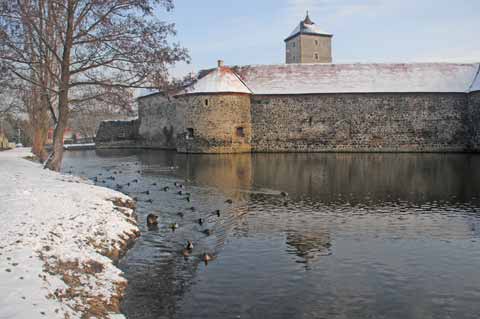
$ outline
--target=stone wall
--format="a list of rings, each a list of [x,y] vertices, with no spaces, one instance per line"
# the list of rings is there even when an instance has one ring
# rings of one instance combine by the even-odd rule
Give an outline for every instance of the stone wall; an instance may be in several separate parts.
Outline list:
[[[176,149],[177,141],[177,135],[183,133],[184,129],[182,124],[181,117],[177,112],[178,101],[172,98],[168,98],[160,94],[156,94],[138,99],[139,107],[138,109],[140,122],[139,125],[139,141],[145,148]]]
[[[252,133],[251,126],[250,95],[246,94],[211,94],[187,95],[177,98],[182,103],[177,104],[177,116],[183,118],[184,133],[177,135],[177,150],[181,152],[196,153],[233,153],[250,152],[251,148],[250,144]]]
[[[138,143],[139,139],[138,132],[139,121],[137,118],[136,120],[124,121],[119,120],[113,121],[105,121],[101,122],[97,131],[95,141],[97,148],[116,148],[137,147],[141,147],[141,143]]]
[[[332,37],[326,36],[310,35],[306,34],[302,34],[300,37],[300,44],[301,56],[300,63],[332,63],[331,38]],[[316,59],[316,54],[318,55],[318,59]]]
[[[468,96],[464,94],[426,94],[334,94],[283,96],[252,96],[252,150],[258,152],[309,152],[332,151],[404,151],[413,152],[448,151],[465,151],[467,147],[468,133],[467,123],[468,119]]]
[[[480,91],[476,91],[469,94],[469,114],[470,134],[471,138],[470,141],[471,145],[471,149],[476,151],[480,151]]]

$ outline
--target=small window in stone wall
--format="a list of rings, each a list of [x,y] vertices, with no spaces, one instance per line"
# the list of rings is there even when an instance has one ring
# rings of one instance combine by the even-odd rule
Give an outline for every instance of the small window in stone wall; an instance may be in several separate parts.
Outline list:
[[[310,116],[308,121],[309,123],[310,128],[311,127],[313,123],[313,118],[311,117]]]
[[[193,139],[194,137],[194,129],[192,128],[187,128],[187,132],[186,137],[188,139]]]
[[[242,127],[237,127],[236,130],[236,136],[239,137],[245,137],[245,135],[244,128]]]
[[[319,60],[319,54],[317,53],[314,54],[315,60]]]
[[[319,44],[318,40],[315,40],[315,45],[318,46]]]
[[[206,99],[204,101],[205,106],[208,106],[209,105],[209,101],[210,100]]]

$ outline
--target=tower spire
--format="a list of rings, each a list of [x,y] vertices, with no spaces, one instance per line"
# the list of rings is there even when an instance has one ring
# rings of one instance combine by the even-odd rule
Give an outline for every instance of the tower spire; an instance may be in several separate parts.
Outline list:
[[[314,24],[312,20],[311,20],[309,16],[309,12],[307,9],[306,14],[306,16],[304,22],[303,20],[304,24],[308,24],[310,25]]]

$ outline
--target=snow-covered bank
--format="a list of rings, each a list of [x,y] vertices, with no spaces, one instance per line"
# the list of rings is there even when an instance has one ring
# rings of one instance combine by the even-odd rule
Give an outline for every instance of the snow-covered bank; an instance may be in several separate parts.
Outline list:
[[[119,312],[119,301],[126,284],[121,272],[107,256],[116,259],[139,234],[129,197],[110,189],[99,187],[79,178],[42,169],[41,165],[21,158],[30,154],[27,149],[17,149],[8,151],[0,152],[0,217],[2,221],[2,230],[0,234],[0,318],[69,318],[92,317],[103,318]]]

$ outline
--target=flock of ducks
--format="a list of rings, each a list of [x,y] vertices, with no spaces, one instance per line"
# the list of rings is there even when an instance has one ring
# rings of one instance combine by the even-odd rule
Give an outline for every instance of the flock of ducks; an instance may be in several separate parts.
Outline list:
[[[185,191],[185,186],[175,181],[173,184],[176,194],[182,196],[187,202],[191,202],[191,194]],[[100,177],[104,174],[100,173],[92,179],[95,183],[106,183],[107,180],[115,181],[116,179],[115,175],[122,174],[122,170],[114,170],[112,175],[100,180]],[[158,216],[151,213],[147,217],[146,222],[148,229],[153,229],[158,226]],[[188,240],[180,253],[185,257],[190,257],[194,249],[193,241]],[[139,179],[134,179],[123,185],[117,183],[114,188],[121,191],[125,186],[128,187],[134,184],[139,183]],[[206,252],[201,255],[202,260],[207,263],[215,258],[215,256]],[[213,230],[208,228],[201,231],[205,235],[209,236],[213,234]],[[179,228],[179,224],[175,222],[169,225],[169,228],[173,231]],[[201,226],[205,223],[205,219],[199,217],[196,222]],[[219,218],[221,214],[219,209],[217,209],[211,213]],[[161,188],[164,192],[168,192],[170,188],[168,185]],[[149,195],[151,194],[150,190],[141,191],[141,194]],[[282,192],[279,194],[284,198],[288,198],[288,193]],[[185,217],[183,211],[176,214],[181,218]],[[224,202],[228,204],[233,204],[232,199],[228,199]],[[144,202],[153,203],[153,199],[149,198]],[[188,209],[193,212],[197,209],[193,206]],[[151,186],[159,186],[155,181]],[[138,201],[138,197],[133,197],[134,201]],[[137,169],[137,173],[141,173],[141,171]],[[106,169],[108,173],[111,169]]]
[[[150,213],[147,217],[146,221],[148,229],[155,229],[158,225],[158,221],[159,217],[157,215]],[[185,245],[181,251],[181,255],[185,257],[190,257],[194,250],[194,246],[192,241],[188,240]],[[177,190],[176,193],[182,196],[186,196],[185,199],[189,202],[191,201],[190,197],[190,193],[184,191],[185,186],[177,182],[174,182],[174,185]],[[204,252],[201,256],[201,260],[207,263],[215,258],[214,255]],[[201,231],[205,235],[209,236],[213,234],[213,230],[208,228]],[[175,222],[169,225],[169,228],[173,231],[179,228],[179,224]],[[206,222],[204,218],[199,218],[195,221],[201,226],[204,225]],[[210,214],[220,217],[221,213],[219,209],[216,209]],[[170,189],[167,185],[161,189],[166,192]],[[224,203],[231,204],[234,202],[230,199],[227,199]],[[180,212],[176,214],[182,218],[183,218],[185,213]],[[192,212],[196,211],[196,209],[193,205],[192,207],[188,208]],[[149,194],[149,190],[142,192],[144,194]],[[156,187],[156,182],[151,185]]]

